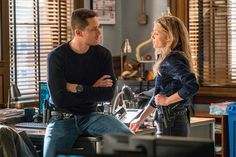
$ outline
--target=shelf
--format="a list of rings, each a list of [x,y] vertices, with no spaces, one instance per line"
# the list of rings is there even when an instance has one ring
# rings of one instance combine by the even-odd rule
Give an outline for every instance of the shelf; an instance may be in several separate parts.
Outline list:
[[[197,112],[195,115],[195,116],[200,117],[214,118],[215,120],[215,126],[219,126],[216,128],[220,128],[220,130],[215,130],[215,144],[222,146],[222,150],[220,152],[216,152],[215,155],[215,157],[228,157],[229,150],[228,149],[228,119],[227,115],[211,115],[205,112]]]
[[[206,112],[198,112],[194,115],[197,116],[205,117],[216,118],[220,118],[225,115],[212,115]]]
[[[221,135],[222,133],[222,131],[215,131],[215,134],[217,134]]]

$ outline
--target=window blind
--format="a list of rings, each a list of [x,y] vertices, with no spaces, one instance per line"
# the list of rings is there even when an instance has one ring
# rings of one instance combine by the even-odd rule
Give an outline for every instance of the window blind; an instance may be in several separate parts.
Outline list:
[[[70,21],[70,16],[73,9],[73,0],[9,0],[9,29],[10,51],[10,82],[17,85],[22,95],[21,100],[31,99],[32,100],[38,98],[39,90],[39,85],[38,87],[40,81],[46,81],[46,63],[47,55],[52,49],[56,47],[62,43],[67,41],[71,38]]]
[[[202,86],[236,86],[236,25],[236,1],[232,0],[190,0],[189,3],[189,33],[191,46],[193,53],[194,63],[194,67],[199,75],[199,80]]]

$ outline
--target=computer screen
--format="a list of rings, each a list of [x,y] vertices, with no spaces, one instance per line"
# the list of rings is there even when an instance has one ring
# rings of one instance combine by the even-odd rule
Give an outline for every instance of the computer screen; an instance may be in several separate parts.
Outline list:
[[[50,95],[49,92],[47,84],[47,82],[39,82],[39,113],[42,114],[43,114],[44,106],[44,102],[45,100],[49,100]]]
[[[128,155],[122,154],[122,156],[115,154],[102,154],[104,153],[99,154],[83,153],[82,154],[80,150],[72,149],[74,150],[65,150],[57,151],[55,156],[53,157],[147,157],[145,156]]]
[[[55,156],[56,157],[87,157],[84,155],[77,155],[70,153],[72,154],[66,153],[60,153]]]

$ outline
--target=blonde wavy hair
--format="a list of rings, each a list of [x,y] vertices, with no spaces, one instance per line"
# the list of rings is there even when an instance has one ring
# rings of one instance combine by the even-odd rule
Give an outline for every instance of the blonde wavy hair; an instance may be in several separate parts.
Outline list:
[[[182,54],[188,61],[190,66],[190,70],[193,72],[194,72],[192,59],[189,41],[188,34],[188,32],[183,22],[178,18],[174,16],[163,16],[155,21],[154,24],[158,24],[161,26],[161,30],[168,36],[169,40],[168,40],[166,45],[162,50],[162,51],[158,60],[154,65],[153,67],[153,71],[155,75],[160,74],[159,71],[159,69],[160,65],[167,55],[174,51],[178,51],[182,53]]]

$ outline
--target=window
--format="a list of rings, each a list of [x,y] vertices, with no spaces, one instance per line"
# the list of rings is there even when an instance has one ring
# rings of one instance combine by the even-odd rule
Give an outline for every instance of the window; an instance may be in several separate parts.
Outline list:
[[[0,15],[0,62],[2,59],[2,32],[1,34],[2,30],[2,22],[1,18],[2,18]],[[2,2],[0,2],[0,11],[2,15]]]
[[[67,41],[71,38],[70,23],[70,15],[73,9],[73,0],[9,0],[9,29],[10,51],[10,82],[16,84],[20,90],[22,95],[21,100],[31,99],[30,100],[38,98],[39,84],[40,81],[46,81],[46,63],[47,55],[52,49],[56,47],[60,44]]]
[[[199,76],[199,80],[202,86],[213,86],[236,87],[236,26],[236,0],[189,0],[189,32],[190,40],[192,48],[194,60],[194,65],[198,72]]]

